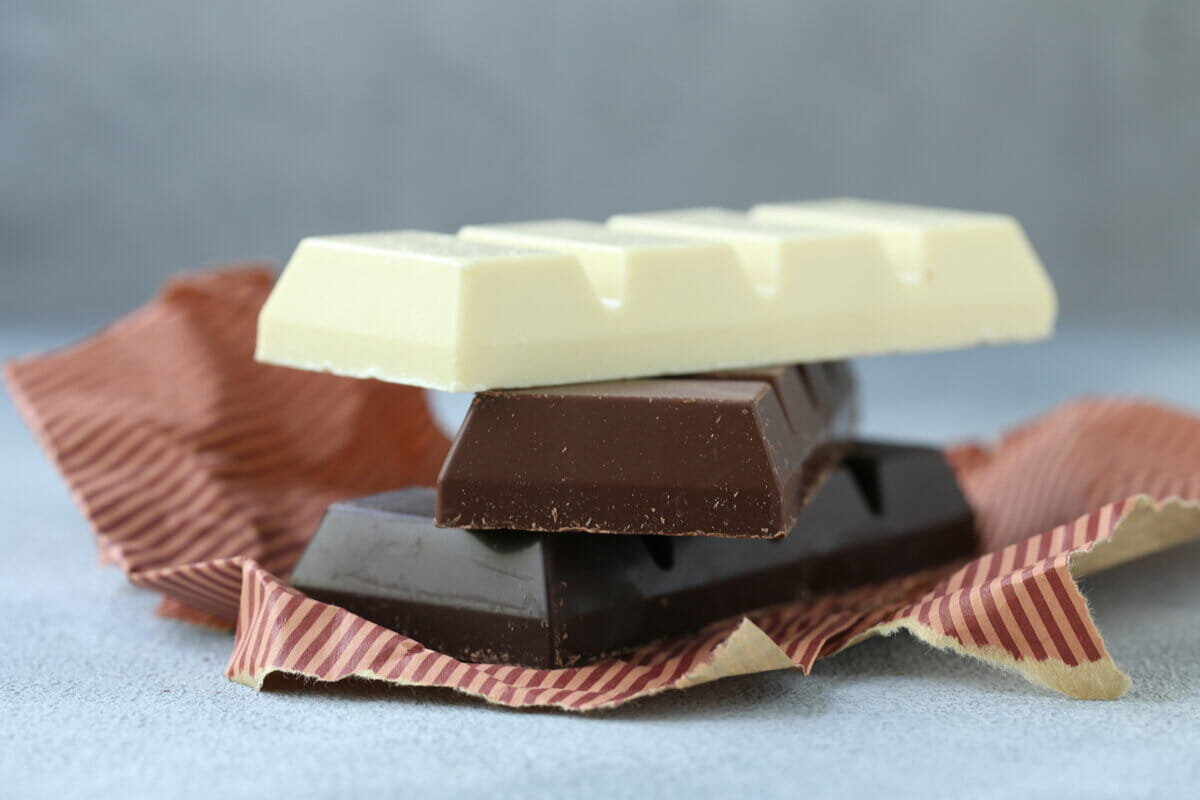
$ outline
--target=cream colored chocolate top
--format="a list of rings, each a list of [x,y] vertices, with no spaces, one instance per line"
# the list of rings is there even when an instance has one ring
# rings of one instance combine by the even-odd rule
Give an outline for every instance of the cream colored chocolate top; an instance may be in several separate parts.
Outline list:
[[[834,268],[845,259],[851,259],[860,269],[869,270],[884,265],[877,238],[866,234],[810,226],[784,225],[754,219],[744,213],[718,208],[697,208],[672,211],[614,216],[607,221],[608,228],[619,231],[728,243],[734,250],[751,279],[763,290],[773,292],[786,277],[805,263],[816,265],[815,269]]]
[[[728,244],[691,241],[684,239],[622,232],[591,222],[562,219],[536,222],[483,226],[467,226],[459,231],[458,238],[469,241],[505,246],[566,252],[576,257],[599,297],[614,307],[631,297],[643,295],[639,285],[654,277],[645,275],[646,271],[653,273],[672,268],[700,276],[707,270],[729,273],[737,268],[735,254]]]
[[[257,358],[266,362],[456,391],[532,386],[968,346],[979,343],[1040,339],[1051,334],[1056,310],[1054,290],[1017,223],[1009,217],[852,201],[763,205],[748,213],[706,209],[617,216],[603,224],[565,220],[464,228],[457,236],[407,231],[304,239],[260,314]]]

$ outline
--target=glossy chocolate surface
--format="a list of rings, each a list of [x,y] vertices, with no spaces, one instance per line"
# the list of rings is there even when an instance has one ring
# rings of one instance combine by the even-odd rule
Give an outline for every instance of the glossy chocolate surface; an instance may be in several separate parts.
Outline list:
[[[788,537],[780,540],[743,540],[711,537],[601,536],[578,533],[479,532],[433,526],[433,491],[413,488],[332,505],[292,577],[292,584],[314,598],[330,602],[460,659],[548,668],[576,664],[652,642],[693,632],[712,622],[770,605],[914,572],[973,554],[977,546],[972,514],[940,452],[924,448],[857,443],[814,498]]]
[[[712,373],[697,376],[588,384],[477,394],[439,477],[435,522],[440,526],[476,529],[725,536],[769,538],[784,537],[837,461],[855,419],[854,380],[845,362],[828,363]]]

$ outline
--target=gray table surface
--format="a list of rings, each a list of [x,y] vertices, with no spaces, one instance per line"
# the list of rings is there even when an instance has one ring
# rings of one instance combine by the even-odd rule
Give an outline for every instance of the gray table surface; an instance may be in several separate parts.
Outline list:
[[[6,399],[0,403],[0,600],[0,629],[6,649],[0,667],[0,794],[7,797],[285,795],[328,796],[477,792],[492,796],[857,796],[883,792],[896,797],[1134,797],[1195,796],[1200,766],[1200,543],[1091,577],[1084,588],[1113,656],[1135,681],[1124,699],[1113,702],[1073,702],[985,665],[931,649],[905,636],[870,641],[818,664],[810,677],[788,672],[743,677],[585,717],[556,712],[512,712],[443,692],[358,684],[254,692],[222,677],[233,637],[153,616],[157,596],[128,585],[118,570],[99,566],[89,533],[61,483]],[[1156,330],[1130,324],[1127,328],[1070,329],[1046,344],[860,362],[868,433],[932,441],[987,436],[1078,394],[1116,392],[1154,397],[1200,411],[1200,330]],[[82,330],[0,328],[0,354],[10,356],[64,344]]]

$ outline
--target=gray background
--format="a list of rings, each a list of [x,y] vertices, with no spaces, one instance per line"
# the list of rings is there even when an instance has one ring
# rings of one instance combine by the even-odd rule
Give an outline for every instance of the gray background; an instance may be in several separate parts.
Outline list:
[[[759,201],[847,194],[1011,212],[1021,219],[1060,288],[1065,321],[1189,315],[1200,294],[1200,2],[747,2],[524,2],[54,3],[6,0],[0,6],[0,319],[104,321],[143,300],[168,273],[212,261],[259,255],[282,261],[305,234],[408,227],[452,230],[465,223],[570,215],[598,219],[615,212],[704,204],[743,207]]]

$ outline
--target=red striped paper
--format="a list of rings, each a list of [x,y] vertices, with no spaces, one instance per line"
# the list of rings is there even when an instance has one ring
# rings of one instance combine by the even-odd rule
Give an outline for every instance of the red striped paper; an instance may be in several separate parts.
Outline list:
[[[732,619],[684,640],[647,647],[624,658],[561,671],[462,663],[344,611],[302,596],[283,582],[330,501],[432,481],[448,447],[417,389],[264,366],[252,360],[256,314],[271,285],[266,270],[249,268],[198,274],[172,282],[157,300],[90,340],[58,353],[10,363],[5,376],[19,408],[97,532],[101,554],[124,569],[134,583],[162,593],[165,613],[210,623],[238,621],[228,676],[257,688],[273,672],[330,680],[359,676],[403,684],[450,687],[500,704],[590,710],[739,673],[791,667],[807,673],[817,660],[873,634],[907,629],[930,643],[1017,669],[1034,681],[1077,697],[1117,697],[1129,683],[1109,657],[1072,576],[1200,535],[1200,505],[1140,497],[1200,499],[1200,420],[1180,412],[1134,402],[1093,401],[1071,404],[1005,438],[996,448],[962,447],[948,454],[981,521],[988,553],[968,564]]]

